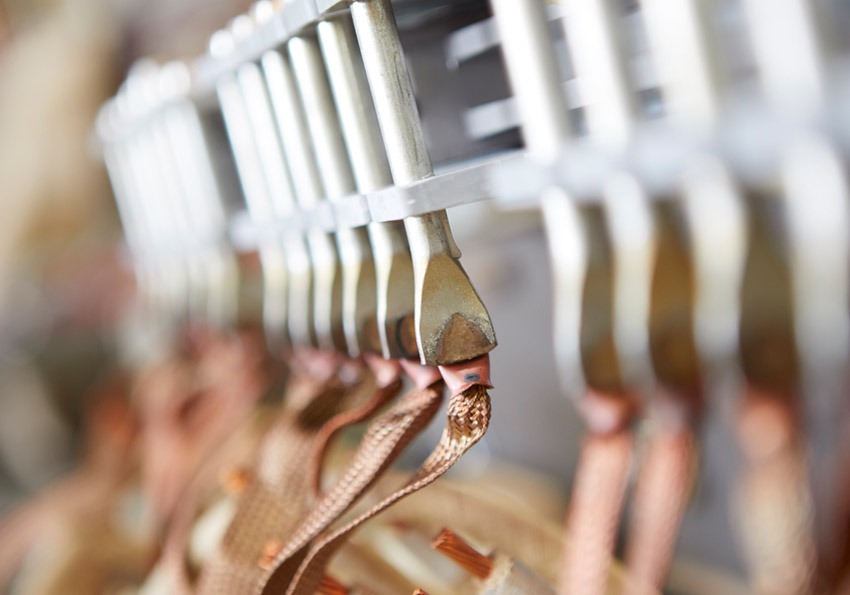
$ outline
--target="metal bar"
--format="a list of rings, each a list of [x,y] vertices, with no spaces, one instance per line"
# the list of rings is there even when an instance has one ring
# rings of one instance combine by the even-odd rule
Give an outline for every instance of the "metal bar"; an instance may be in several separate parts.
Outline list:
[[[743,200],[733,176],[721,159],[704,151],[683,150],[682,154],[691,154],[691,159],[681,168],[683,209],[687,220],[694,262],[696,292],[694,302],[696,339],[702,355],[711,368],[728,370],[730,361],[738,354],[738,321],[740,313],[739,299],[747,240],[746,217]],[[643,5],[645,19],[666,105],[668,124],[674,134],[697,139],[708,137],[717,127],[725,91],[716,61],[717,47],[709,25],[713,17],[710,3],[694,0],[671,3],[660,0],[644,0]]]
[[[747,24],[763,90],[768,102],[775,107],[808,117],[823,104],[826,92],[824,74],[823,51],[815,20],[814,9],[810,0],[746,0],[742,2],[747,19]]]
[[[160,171],[151,154],[148,141],[143,129],[135,127],[126,140],[127,162],[133,169],[135,178],[140,190],[140,205],[147,216],[147,221],[160,256],[168,254],[169,258],[157,258],[158,265],[162,273],[164,305],[168,317],[177,317],[185,314],[188,297],[187,272],[181,258],[182,252],[167,205],[163,204],[170,191],[162,177]],[[142,79],[150,76],[150,66],[142,63],[128,77],[123,96],[124,102],[119,101],[119,107],[123,107],[125,116],[130,122],[149,110],[149,96],[143,86],[147,83]]]
[[[649,199],[638,179],[625,171],[611,171],[599,189],[603,200],[608,240],[612,251],[609,274],[612,274],[613,328],[617,357],[622,376],[640,384],[648,381],[653,374],[649,354],[650,291],[655,254],[653,243],[653,218]],[[594,143],[625,148],[638,121],[635,85],[630,73],[626,51],[623,45],[621,5],[617,0],[578,0],[570,3],[563,23],[580,93],[583,98],[589,136]]]
[[[519,113],[526,146],[533,159],[544,164],[553,163],[561,153],[564,143],[573,133],[567,115],[568,110],[560,82],[543,3],[535,1],[522,3],[509,0],[490,0],[502,42],[503,55]],[[577,396],[583,393],[586,380],[581,364],[581,330],[583,290],[587,277],[589,250],[584,224],[576,203],[563,187],[553,185],[542,189],[541,200],[551,260],[554,290],[553,337],[559,376],[567,394]]]
[[[315,209],[321,201],[323,191],[305,119],[304,112],[293,77],[288,57],[278,51],[271,51],[264,54],[261,62],[277,124],[283,142],[284,154],[290,170],[299,207],[304,210]],[[339,270],[338,257],[332,236],[318,229],[312,229],[307,236],[313,270],[314,296],[313,300],[314,322],[318,345],[323,348],[332,350],[345,344],[342,322],[341,276]]]
[[[318,35],[350,160],[357,190],[362,193],[374,192],[392,185],[392,178],[354,31],[350,16],[346,16],[321,22],[318,27]],[[414,300],[414,282],[412,264],[403,223],[395,222],[370,222],[368,231],[372,246],[376,287],[376,330],[381,352],[385,358],[416,357],[418,349],[415,342],[414,320],[412,315]],[[375,201],[380,205],[389,202],[386,198]],[[405,204],[419,204],[415,201],[404,200]]]
[[[291,338],[300,337],[309,321],[303,310],[299,312],[297,296],[309,294],[309,267],[306,256],[298,252],[299,236],[284,244],[289,248],[284,255],[279,237],[270,231],[268,223],[274,219],[274,209],[267,179],[264,174],[259,148],[251,131],[250,110],[248,110],[236,77],[231,75],[222,78],[218,84],[218,95],[222,113],[233,151],[241,186],[252,220],[258,224],[259,234],[258,249],[263,270],[264,295],[263,300],[263,322],[272,337],[279,337],[284,334],[283,330],[287,325]],[[220,30],[218,42],[226,48],[230,33]],[[310,303],[308,299],[300,302],[302,306]]]
[[[415,289],[414,311],[417,343],[421,362],[428,365],[448,364],[474,358],[492,350],[496,344],[495,334],[488,313],[459,262],[460,253],[452,237],[445,210],[404,220],[413,263]],[[361,0],[351,4],[351,12],[394,182],[402,186],[429,176],[432,171],[407,70],[391,6],[388,0]]]
[[[333,202],[348,201],[348,196],[356,192],[354,179],[345,146],[317,38],[310,36],[300,36],[290,40],[288,47],[292,67],[303,105],[311,107],[305,113],[318,167],[328,199]],[[376,287],[374,263],[367,231],[364,227],[342,228],[337,229],[336,239],[342,266],[342,318],[347,350],[350,355],[359,356],[363,350],[372,351],[379,350],[380,345],[373,341],[370,345],[368,337],[376,338]]]
[[[568,111],[559,77],[544,5],[540,2],[515,2],[511,0],[490,0],[502,42],[502,50],[515,100],[519,110],[525,144],[536,159],[545,162],[553,161],[561,152],[564,141],[573,133],[567,115]]]
[[[98,115],[96,124],[106,168],[109,177],[131,258],[131,262],[143,302],[146,306],[155,307],[157,297],[156,270],[151,266],[150,253],[152,248],[149,236],[150,232],[147,228],[138,207],[138,190],[121,152],[121,148],[117,140],[115,99],[105,104]]]
[[[710,20],[710,4],[699,0],[683,0],[672,3],[661,0],[643,0],[642,7],[651,47],[663,91],[667,116],[675,120],[675,124],[689,132],[695,132],[704,135],[713,130],[717,122],[721,106],[720,81],[716,62],[716,52],[708,25]]]
[[[238,264],[232,249],[227,243],[227,218],[222,193],[214,174],[210,154],[210,149],[205,138],[197,107],[184,96],[166,113],[177,154],[183,153],[191,158],[183,171],[189,171],[193,180],[192,218],[203,219],[200,241],[207,278],[207,313],[210,320],[220,327],[232,326],[236,321],[239,309],[239,277]]]
[[[573,66],[585,106],[585,111],[590,134],[597,142],[622,144],[630,133],[635,122],[636,106],[635,88],[630,76],[623,45],[623,36],[618,29],[620,22],[619,14],[621,3],[616,0],[575,0],[568,4],[566,14],[562,20]]]
[[[172,236],[178,240],[178,256],[185,264],[188,277],[187,315],[191,321],[198,321],[204,318],[205,302],[205,277],[203,268],[197,256],[197,241],[195,237],[195,229],[191,221],[191,214],[186,203],[186,196],[190,193],[180,176],[180,168],[175,161],[176,155],[165,130],[161,118],[157,118],[138,133],[144,138],[145,150],[149,152],[153,167],[162,178],[161,188],[166,192],[159,198],[164,200],[162,219],[169,219],[172,224]],[[170,212],[166,215],[165,204]]]
[[[216,223],[216,208],[208,202],[216,196],[216,189],[205,186],[202,172],[197,165],[207,149],[202,143],[192,143],[185,130],[186,105],[179,97],[186,95],[190,81],[188,70],[182,62],[171,62],[159,69],[155,82],[155,102],[164,104],[163,108],[157,111],[149,127],[157,136],[158,152],[164,155],[170,166],[166,174],[170,176],[170,184],[175,187],[179,202],[174,206],[178,211],[181,228],[187,240],[187,252],[185,256],[195,279],[191,307],[195,318],[206,323],[225,324],[222,311],[213,304],[224,296],[213,294],[221,288],[221,280],[216,278],[221,271],[212,238]],[[232,323],[234,311],[228,317]]]

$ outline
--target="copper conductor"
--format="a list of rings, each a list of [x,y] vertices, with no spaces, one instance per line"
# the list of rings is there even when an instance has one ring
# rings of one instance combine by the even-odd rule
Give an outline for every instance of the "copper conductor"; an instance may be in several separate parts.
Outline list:
[[[267,570],[273,567],[277,557],[283,549],[283,543],[279,540],[273,539],[266,542],[263,548],[263,552],[258,563],[261,569]]]
[[[242,467],[238,467],[229,470],[222,474],[220,481],[221,485],[225,492],[231,495],[239,495],[245,491],[253,479],[253,475],[250,470]]]
[[[493,560],[479,552],[450,529],[444,528],[432,542],[431,547],[445,555],[465,570],[474,576],[483,580],[489,577],[493,570]]]
[[[318,595],[348,595],[349,589],[347,588],[331,576],[326,574],[322,577],[317,590]]]

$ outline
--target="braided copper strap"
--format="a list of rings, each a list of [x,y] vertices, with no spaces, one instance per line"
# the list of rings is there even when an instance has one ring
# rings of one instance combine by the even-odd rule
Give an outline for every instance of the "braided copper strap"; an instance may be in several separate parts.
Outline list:
[[[321,436],[322,428],[329,423],[338,431],[348,424],[362,420],[391,398],[400,389],[400,380],[381,388],[378,395],[374,394],[374,382],[350,384],[341,381],[336,373],[338,366],[316,359],[298,365],[291,375],[285,404],[280,417],[264,438],[251,483],[240,497],[236,512],[220,545],[210,561],[203,567],[198,582],[198,592],[228,594],[249,593],[262,573],[257,560],[272,557],[282,544],[281,536],[293,530],[310,507],[312,496],[310,488],[311,464],[326,447],[333,434]],[[371,396],[364,405],[355,396],[364,393]],[[357,403],[353,410],[339,412],[353,400]]]
[[[318,539],[310,548],[287,591],[287,595],[310,595],[330,559],[358,527],[402,499],[431,484],[444,474],[474,445],[484,436],[490,421],[490,399],[484,386],[476,386],[451,397],[448,408],[448,420],[439,444],[406,485],[340,528]],[[264,595],[269,595],[270,591],[264,590]]]
[[[629,425],[634,405],[628,397],[590,392],[579,401],[580,410],[591,431],[583,442],[565,526],[566,530],[562,569],[558,592],[564,595],[601,595],[605,593],[613,558],[613,552],[622,512],[634,447],[634,437]]]
[[[319,431],[316,441],[316,446],[310,468],[309,486],[312,491],[312,497],[317,500],[320,496],[321,490],[321,480],[325,456],[332,441],[341,431],[350,426],[361,422],[371,417],[381,408],[389,403],[391,399],[397,396],[402,389],[401,370],[397,361],[379,359],[370,357],[365,359],[375,375],[377,386],[370,398],[360,406],[352,408],[337,415],[328,421]]]
[[[340,483],[347,487],[330,491],[327,500],[304,524],[303,528],[278,556],[275,566],[257,592],[266,595],[285,592],[289,595],[313,595],[329,560],[359,526],[400,500],[432,483],[452,467],[486,433],[490,419],[490,399],[485,386],[475,385],[452,396],[449,402],[446,426],[439,443],[408,483],[338,529],[325,531],[339,516],[389,465],[418,432],[416,426],[426,419],[421,413],[419,423],[407,416],[377,419]],[[435,414],[440,402],[439,393],[431,389],[418,393],[409,407],[416,405],[417,410],[430,412],[429,419]]]
[[[81,498],[84,492],[89,490],[87,479],[78,472],[60,481],[46,489],[42,494],[11,511],[0,519],[0,592],[7,591],[27,554],[40,537],[48,519],[48,512],[60,505],[64,507],[74,506]]]
[[[696,449],[692,430],[686,426],[675,428],[661,426],[656,429],[649,442],[649,446],[642,463],[633,498],[633,513],[626,556],[627,567],[629,572],[628,591],[630,595],[647,595],[655,592],[664,584],[671,564],[680,525],[692,489],[696,456]]]
[[[306,548],[310,542],[347,510],[377,479],[401,453],[406,446],[427,426],[438,410],[441,402],[441,389],[438,385],[422,390],[414,390],[406,394],[385,413],[373,421],[369,426],[351,461],[346,465],[337,481],[310,510],[289,537],[279,552],[265,566],[266,571],[256,585],[266,585],[267,592],[284,592],[306,552]]]
[[[755,592],[765,595],[798,595],[812,592],[815,566],[815,551],[812,522],[812,503],[808,487],[807,472],[804,453],[792,400],[788,395],[772,394],[751,388],[747,390],[738,423],[738,436],[746,461],[746,468],[739,482],[737,507],[745,550],[751,570],[751,578]]]
[[[222,447],[216,457],[211,458],[194,480],[191,489],[183,499],[168,534],[163,553],[162,559],[172,580],[171,587],[173,593],[189,593],[193,591],[190,574],[185,557],[191,532],[205,494],[215,486],[215,479],[227,464],[225,460],[237,458],[239,453],[234,451],[233,445],[227,442]],[[334,416],[322,428],[316,437],[313,455],[313,472],[316,476],[320,475],[325,451],[334,435],[349,425],[357,423],[370,417],[397,395],[401,387],[401,381],[397,374],[383,374],[379,379],[380,384],[363,403],[356,401],[353,407]],[[286,416],[287,424],[293,420],[290,416]]]
[[[84,515],[107,516],[112,506],[136,472],[137,460],[138,421],[135,414],[121,396],[116,397],[107,392],[115,387],[110,383],[95,394],[96,403],[87,413],[87,442],[82,462],[78,468],[49,486],[36,496],[0,517],[0,592],[6,592],[31,548],[43,537],[44,530],[58,517],[78,518]]]
[[[183,495],[166,533],[159,563],[168,581],[169,594],[178,595],[187,595],[192,593],[194,588],[188,556],[190,539],[194,526],[202,511],[205,502],[214,501],[216,497],[223,497],[224,492],[220,480],[223,470],[234,469],[249,470],[251,461],[255,458],[260,445],[261,437],[266,432],[271,421],[266,419],[259,410],[256,416],[251,417],[233,431],[233,435],[223,442],[220,448],[207,459],[195,475]]]
[[[665,583],[669,572],[681,523],[691,493],[696,470],[696,446],[693,428],[703,403],[702,391],[697,388],[686,390],[659,387],[653,397],[647,447],[641,461],[632,503],[632,514],[625,559],[629,573],[628,591],[630,595],[642,595],[657,592]]]
[[[192,476],[241,419],[247,419],[269,382],[257,338],[247,333],[231,336],[222,336],[205,333],[195,361],[189,362],[173,356],[143,376],[136,394],[144,422],[142,475],[146,498],[152,507],[158,528],[165,527],[170,520]]]

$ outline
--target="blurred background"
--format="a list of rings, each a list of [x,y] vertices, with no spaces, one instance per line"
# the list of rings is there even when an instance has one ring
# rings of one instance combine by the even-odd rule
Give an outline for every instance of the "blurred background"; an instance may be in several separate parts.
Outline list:
[[[245,9],[245,2],[215,1],[5,0],[0,5],[0,193],[4,210],[0,222],[0,510],[4,510],[72,466],[80,447],[80,430],[87,399],[117,364],[116,331],[131,302],[133,282],[121,249],[121,230],[109,185],[93,136],[93,119],[102,102],[114,93],[133,59],[144,54],[164,59],[195,56],[204,50],[210,31]]]
[[[210,33],[249,8],[250,2],[231,0],[0,0],[0,194],[3,210],[0,220],[0,514],[73,467],[82,450],[86,407],[97,394],[110,390],[116,372],[129,366],[126,336],[134,317],[133,280],[112,193],[93,136],[94,117],[102,103],[114,94],[134,60],[147,55],[158,61],[190,59],[204,52]],[[450,210],[465,267],[493,317],[500,344],[493,354],[495,415],[491,432],[464,464],[469,470],[493,460],[506,461],[543,474],[566,496],[576,461],[583,426],[561,389],[552,352],[552,286],[547,248],[538,211],[501,211],[488,202]],[[679,554],[739,576],[743,571],[729,515],[729,494],[737,470],[734,440],[721,408],[709,408],[701,432],[703,440],[699,482],[685,521]],[[511,116],[480,116],[479,144],[451,141],[459,129],[442,108],[439,86],[420,85],[418,100],[437,166],[476,154],[519,147],[519,136]],[[479,77],[491,86],[466,85],[481,106],[506,92],[505,74],[492,74],[492,60],[474,57],[463,76]],[[640,91],[649,118],[660,109],[658,90],[650,86]],[[424,53],[418,57],[419,73],[433,74]],[[453,26],[458,30],[471,19],[458,9]],[[422,441],[421,453],[442,428],[435,427]],[[484,97],[485,89],[497,89],[496,97]],[[484,2],[467,2],[480,13]],[[467,130],[476,126],[475,119],[466,121]]]

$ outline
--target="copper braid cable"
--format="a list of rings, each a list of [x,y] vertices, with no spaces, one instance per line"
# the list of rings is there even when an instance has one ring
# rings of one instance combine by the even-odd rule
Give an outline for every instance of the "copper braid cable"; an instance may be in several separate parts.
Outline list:
[[[440,552],[473,577],[476,593],[503,594],[521,593],[525,595],[554,595],[555,591],[544,579],[536,574],[522,562],[514,557],[495,550],[486,555],[478,550],[452,530],[444,527],[431,543],[431,547]]]
[[[361,525],[402,499],[422,489],[442,476],[475,444],[481,439],[488,429],[491,413],[491,404],[486,388],[479,384],[460,393],[454,394],[449,400],[446,427],[438,445],[407,484],[340,528],[317,540],[311,547],[287,591],[287,595],[309,595],[314,592],[316,584],[333,554],[345,543],[353,532]]]
[[[692,429],[688,426],[672,427],[661,426],[650,438],[647,452],[642,462],[633,496],[633,512],[626,554],[626,563],[629,574],[628,591],[630,595],[647,595],[656,592],[665,582],[672,560],[680,526],[692,489],[696,457],[696,446]]]
[[[0,590],[5,591],[9,586],[32,544],[36,541],[41,524],[40,519],[44,500],[41,497],[6,514],[0,522],[0,534],[3,538],[0,542]]]
[[[806,463],[792,400],[786,395],[768,394],[749,387],[746,393],[737,429],[746,464],[737,492],[737,506],[745,553],[749,564],[754,591],[760,595],[802,595],[813,592],[815,553],[812,522],[812,503],[808,488]]]
[[[605,592],[624,500],[632,454],[634,438],[630,430],[624,429],[609,435],[591,435],[584,440],[576,473],[566,525],[565,549],[559,591],[563,595],[600,595]]]
[[[337,376],[338,367],[318,362],[305,362],[313,365],[298,365],[291,375],[283,408],[279,418],[265,435],[253,473],[253,480],[239,498],[235,514],[222,540],[213,556],[201,570],[196,589],[198,593],[230,594],[250,592],[262,572],[256,563],[259,558],[273,554],[281,536],[292,530],[309,508],[311,499],[308,487],[309,465],[317,446],[316,438],[321,427],[339,413],[340,408],[362,390],[362,386],[344,384]],[[320,374],[316,368],[325,368]],[[370,395],[374,389],[367,386]]]
[[[395,373],[379,379],[379,384],[369,398],[360,406],[340,413],[333,417],[320,429],[316,439],[316,446],[310,466],[308,484],[312,492],[312,497],[318,499],[321,494],[321,481],[325,456],[332,441],[341,431],[350,426],[365,421],[386,405],[401,392],[402,384],[400,370],[396,368]]]
[[[456,532],[444,527],[431,543],[431,547],[445,556],[468,573],[482,580],[487,578],[492,574],[494,564],[492,556],[483,554],[462,538]]]
[[[191,574],[186,557],[192,530],[201,510],[205,496],[216,489],[216,479],[222,469],[231,462],[234,454],[234,446],[229,438],[204,464],[188,486],[169,526],[165,538],[161,558],[161,562],[172,581],[171,588],[172,595],[188,595],[193,592],[193,584]],[[248,420],[252,425],[257,423],[253,420]],[[237,435],[232,438],[238,440],[241,436]],[[260,448],[258,443],[254,448]],[[241,429],[237,428],[237,434]]]
[[[257,457],[264,436],[272,431],[276,424],[293,424],[296,418],[291,411],[277,411],[277,419],[269,419],[269,415],[258,410],[255,415],[238,424],[227,438],[203,463],[194,475],[181,500],[166,533],[161,559],[165,572],[171,580],[171,592],[177,594],[189,594],[195,590],[187,558],[190,536],[201,511],[204,502],[227,488],[221,484],[223,470],[241,471],[246,489],[253,479],[253,474],[248,470],[252,461]],[[362,415],[369,416],[373,410],[374,404],[370,401],[357,408]],[[309,407],[313,401],[309,396],[301,399],[303,408]],[[327,388],[313,384],[318,398]],[[297,385],[299,373],[304,374],[302,370],[294,372],[293,383]],[[354,412],[345,411],[341,416],[351,417]]]
[[[30,550],[39,540],[51,514],[76,516],[102,510],[114,502],[136,471],[137,459],[135,455],[138,435],[138,420],[127,405],[108,399],[102,399],[87,412],[88,444],[79,467],[53,483],[32,499],[12,509],[0,518],[0,592],[6,592]]]
[[[33,500],[25,503],[6,514],[0,521],[0,586],[0,592],[5,592],[9,587],[31,547],[38,541],[41,532],[45,525],[45,518],[50,510],[60,506],[64,507],[75,506],[91,489],[88,478],[77,472],[47,488],[45,492]]]
[[[316,489],[321,475],[326,451],[330,443],[337,434],[348,426],[361,422],[371,417],[399,393],[402,384],[398,367],[383,365],[376,373],[378,384],[364,401],[355,400],[352,407],[333,416],[321,427],[313,440],[312,462],[310,466],[310,485]],[[222,456],[210,460],[203,471],[196,478],[192,490],[183,501],[167,538],[163,558],[174,581],[172,588],[181,593],[192,593],[193,587],[190,572],[186,564],[185,556],[191,531],[198,512],[202,495],[211,484],[211,480],[221,468]],[[300,408],[307,408],[330,387],[312,382],[314,397],[307,396],[295,399],[302,402]],[[301,369],[295,371],[293,379],[297,385],[299,374],[311,374],[308,370]],[[286,415],[284,424],[295,423],[295,417]]]
[[[634,448],[634,437],[630,425],[634,405],[629,397],[618,395],[606,395],[590,390],[577,405],[588,424],[590,431],[583,441],[566,520],[562,565],[558,591],[563,595],[601,595],[605,593],[613,557],[613,553],[620,522]]]
[[[439,384],[420,390],[414,389],[403,396],[387,411],[371,423],[351,460],[342,471],[336,483],[324,493],[293,531],[277,555],[267,564],[260,584],[276,584],[277,588],[271,591],[275,593],[285,591],[311,541],[353,505],[356,500],[367,490],[401,453],[403,449],[426,427],[436,414],[442,399],[442,390]]]
[[[142,469],[143,483],[147,497],[153,508],[159,528],[165,531],[193,474],[240,420],[246,419],[264,393],[264,387],[269,381],[257,343],[247,335],[234,337],[210,335],[206,336],[194,362],[183,361],[173,356],[143,377],[136,395],[142,414],[144,429],[142,437],[144,451]]]
[[[334,509],[346,508],[373,482],[377,473],[385,470],[418,431],[427,410],[429,420],[436,412],[441,400],[438,392],[431,390],[419,392],[420,421],[410,420],[408,432],[398,432],[399,420],[377,419],[370,428],[372,440],[364,439],[350,467],[362,488],[357,492],[352,491],[353,483],[341,490],[331,490],[328,494],[329,500],[342,499],[346,506],[329,502],[324,512],[310,519],[304,525],[304,531],[289,543],[278,558],[274,567],[256,592],[264,595],[285,592],[290,595],[314,593],[329,560],[359,526],[405,497],[429,485],[445,473],[475,444],[481,439],[489,426],[491,411],[490,400],[485,386],[475,384],[451,396],[448,407],[446,426],[438,444],[407,484],[341,527],[333,530],[324,531],[339,515],[330,513]],[[396,438],[387,442],[388,437]]]

